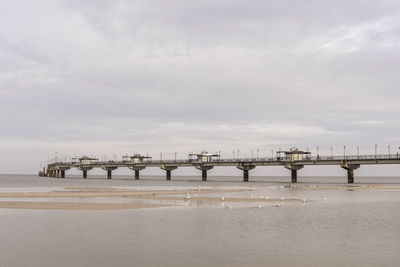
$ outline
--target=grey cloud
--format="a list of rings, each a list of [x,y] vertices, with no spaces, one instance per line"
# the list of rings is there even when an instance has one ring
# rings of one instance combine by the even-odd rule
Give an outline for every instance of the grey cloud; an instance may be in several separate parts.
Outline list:
[[[107,154],[113,143],[122,154],[123,147],[141,149],[154,153],[159,150],[172,151],[179,147],[184,151],[202,149],[229,151],[238,147],[249,150],[259,146],[269,147],[298,145],[303,147],[330,146],[357,144],[367,146],[378,142],[397,145],[399,85],[400,27],[398,1],[302,1],[84,1],[60,0],[31,5],[27,0],[0,3],[0,122],[2,126],[0,146],[8,146],[13,142],[37,143],[47,148],[39,153],[44,159],[53,146],[69,151],[63,144],[88,150],[94,149],[94,143],[103,144]],[[371,125],[359,121],[384,122]]]

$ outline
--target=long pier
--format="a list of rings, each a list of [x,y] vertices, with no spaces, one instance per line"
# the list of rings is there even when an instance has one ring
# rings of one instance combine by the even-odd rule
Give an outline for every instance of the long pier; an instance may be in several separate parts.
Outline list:
[[[171,172],[180,167],[193,167],[201,171],[202,177],[202,181],[207,181],[207,172],[215,167],[222,166],[233,166],[243,171],[243,181],[249,181],[249,172],[257,167],[266,166],[281,166],[289,170],[291,174],[291,183],[297,183],[297,172],[305,166],[337,165],[346,170],[347,170],[348,183],[354,183],[354,171],[364,165],[369,165],[400,164],[400,158],[399,154],[372,155],[326,156],[311,156],[310,152],[306,152],[295,150],[288,151],[278,151],[276,158],[251,158],[229,159],[223,159],[218,155],[214,155],[203,152],[199,154],[189,154],[189,159],[185,160],[153,160],[149,157],[142,156],[138,154],[123,157],[121,161],[100,161],[94,158],[84,157],[72,159],[71,161],[57,161],[48,164],[46,168],[38,173],[41,176],[45,176],[61,178],[65,178],[66,171],[72,168],[76,168],[82,171],[82,177],[86,180],[88,172],[94,168],[100,168],[107,171],[107,179],[112,179],[112,172],[118,168],[126,167],[134,171],[134,179],[138,180],[140,176],[140,171],[150,167],[156,167],[160,168],[166,172],[166,180],[171,180]]]

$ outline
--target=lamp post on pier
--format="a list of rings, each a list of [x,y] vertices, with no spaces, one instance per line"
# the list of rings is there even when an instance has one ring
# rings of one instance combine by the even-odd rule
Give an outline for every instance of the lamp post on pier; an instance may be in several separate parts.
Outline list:
[[[344,159],[346,159],[346,145],[344,145]]]
[[[388,156],[390,159],[390,145],[388,145]]]
[[[375,160],[377,157],[377,149],[378,145],[376,143],[375,145]]]
[[[359,146],[357,146],[357,157],[359,158],[360,157],[359,152]]]

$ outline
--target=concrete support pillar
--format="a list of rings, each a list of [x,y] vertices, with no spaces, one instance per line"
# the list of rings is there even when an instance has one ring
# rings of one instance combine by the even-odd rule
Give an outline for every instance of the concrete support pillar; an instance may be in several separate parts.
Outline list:
[[[213,167],[214,166],[200,165],[201,164],[197,165],[196,164],[195,168],[202,171],[202,181],[207,181],[207,171],[212,169]]]
[[[249,180],[249,171],[255,168],[255,165],[240,163],[238,163],[236,167],[241,170],[243,170],[243,180],[244,182],[248,182]]]
[[[83,165],[84,166],[78,166],[77,169],[82,171],[82,177],[83,179],[87,179],[87,174],[88,170],[90,170],[94,168],[92,167],[91,167]]]
[[[202,170],[202,181],[207,181],[207,170]]]
[[[293,183],[297,183],[297,170],[291,170],[291,182]]]
[[[107,171],[107,179],[112,179],[112,171],[117,169],[117,166],[107,166],[103,165],[102,168],[103,169]]]
[[[347,170],[348,174],[348,183],[350,184],[354,183],[354,170],[349,170],[351,169]]]
[[[147,166],[139,165],[132,165],[128,167],[130,168],[130,169],[134,171],[134,176],[135,180],[139,180],[139,174],[140,170],[144,170],[146,167]]]
[[[161,169],[166,171],[166,180],[171,180],[171,174],[172,170],[174,170],[178,168],[179,167],[175,165],[171,165],[161,164],[160,167]]]
[[[291,183],[297,183],[297,171],[303,168],[305,166],[301,165],[296,165],[291,163],[287,163],[283,166],[287,169],[291,170]]]
[[[248,182],[249,180],[249,170],[243,170],[243,180],[244,182]]]
[[[59,178],[60,176],[60,170],[56,170],[56,177]]]
[[[61,178],[65,178],[65,170],[61,170]]]
[[[350,184],[354,183],[354,170],[358,169],[360,166],[360,164],[349,164],[348,162],[344,161],[340,164],[341,167],[347,170],[347,176],[349,185]]]

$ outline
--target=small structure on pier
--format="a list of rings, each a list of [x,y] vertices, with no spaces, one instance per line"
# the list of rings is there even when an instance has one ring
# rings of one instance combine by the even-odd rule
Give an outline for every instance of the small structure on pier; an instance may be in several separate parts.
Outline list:
[[[290,148],[289,151],[278,151],[276,152],[277,158],[277,160],[293,161],[297,161],[306,160],[310,159],[311,153],[312,152],[309,152],[301,151],[296,148]]]
[[[206,151],[202,151],[202,152],[198,154],[192,153],[189,154],[189,161],[195,161],[206,162],[210,162],[216,159],[219,159],[220,157],[220,155],[218,154],[211,154]]]
[[[134,163],[134,164],[141,163],[148,161],[150,159],[152,159],[152,157],[146,156],[144,156],[140,154],[135,154],[132,156],[127,156],[129,155],[123,156],[123,162]]]
[[[83,156],[79,158],[72,158],[72,163],[79,163],[83,165],[88,165],[96,162],[99,160],[96,158],[92,158],[87,156]]]

